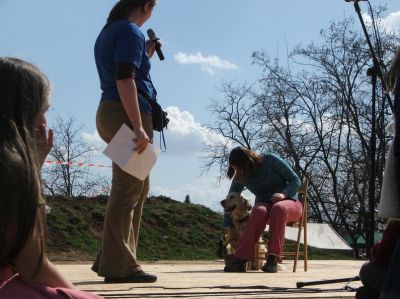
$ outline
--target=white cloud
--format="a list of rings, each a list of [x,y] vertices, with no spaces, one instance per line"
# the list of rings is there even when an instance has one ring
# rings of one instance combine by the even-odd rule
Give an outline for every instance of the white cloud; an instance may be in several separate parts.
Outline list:
[[[375,21],[378,23],[378,24],[387,30],[395,33],[400,34],[400,11],[396,11],[391,13],[384,18]],[[369,14],[365,13],[363,15],[366,25],[371,26],[372,22],[372,20]]]
[[[82,137],[85,142],[93,149],[94,149],[93,155],[100,155],[105,148],[106,147],[106,143],[102,140],[97,131],[96,129],[93,133],[82,132]]]
[[[226,141],[224,137],[210,131],[195,120],[194,116],[189,111],[182,111],[177,107],[168,107],[166,109],[171,119],[166,134],[167,151],[162,154],[152,174],[150,195],[163,195],[182,202],[185,200],[185,196],[189,194],[192,203],[204,205],[215,211],[222,212],[220,205],[220,201],[225,197],[228,192],[230,183],[228,180],[222,180],[220,184],[218,183],[219,169],[213,168],[207,173],[201,173],[201,163],[200,158],[208,154],[204,150],[204,144],[213,145],[225,144]],[[154,140],[158,142],[158,134],[156,134]],[[170,176],[165,176],[167,172]],[[251,194],[247,197],[251,199]]]
[[[165,154],[176,156],[188,155],[192,156],[202,154],[204,154],[204,146],[209,146],[225,144],[227,142],[224,137],[208,130],[208,129],[195,120],[194,116],[189,111],[181,111],[179,107],[171,106],[165,109],[168,113],[169,120],[168,129],[164,131],[167,146],[168,150]],[[101,138],[96,130],[91,133],[87,132],[82,132],[82,137],[85,142],[95,150],[94,155],[101,155],[106,146],[106,144]],[[155,145],[160,146],[159,141],[159,133],[154,132],[154,141]]]
[[[185,155],[195,155],[204,154],[204,145],[220,145],[226,143],[226,139],[222,136],[210,131],[198,122],[196,122],[194,117],[189,111],[181,111],[178,107],[170,106],[165,109],[168,113],[170,120],[167,131],[165,129],[165,137],[168,150],[165,154],[178,155],[180,156]],[[154,137],[155,144],[159,143],[157,132]]]
[[[397,33],[400,33],[400,11],[395,12],[391,13],[387,16],[387,17],[382,20],[388,29]]]
[[[180,52],[174,55],[175,60],[182,64],[196,64],[200,65],[202,70],[210,74],[214,74],[216,69],[226,69],[231,70],[238,69],[238,66],[231,62],[224,60],[219,57],[215,55],[204,56],[200,51],[195,54],[189,54]]]

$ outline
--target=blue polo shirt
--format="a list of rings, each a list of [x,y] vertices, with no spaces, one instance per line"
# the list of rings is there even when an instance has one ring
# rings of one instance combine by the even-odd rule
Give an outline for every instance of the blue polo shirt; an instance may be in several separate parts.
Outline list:
[[[120,97],[117,89],[115,75],[115,67],[117,63],[127,63],[132,64],[136,67],[135,78],[135,82],[138,90],[146,93],[151,98],[156,98],[157,94],[152,82],[150,75],[151,63],[145,48],[145,37],[136,24],[125,19],[121,19],[115,21],[108,26],[103,28],[98,37],[95,44],[94,51],[96,64],[101,86],[102,93],[101,100],[120,101]],[[139,107],[142,112],[151,113],[151,108],[142,95],[138,94]]]

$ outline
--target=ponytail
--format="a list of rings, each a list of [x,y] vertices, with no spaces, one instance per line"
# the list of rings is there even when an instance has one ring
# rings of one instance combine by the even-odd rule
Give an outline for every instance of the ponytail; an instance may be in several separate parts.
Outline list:
[[[109,26],[111,23],[119,19],[126,19],[132,11],[138,7],[140,7],[144,8],[145,4],[149,2],[151,6],[155,6],[157,1],[155,0],[120,0],[120,1],[116,3],[110,12],[105,27]]]
[[[108,26],[113,22],[116,20],[125,18],[127,17],[125,13],[124,12],[123,2],[121,1],[120,1],[113,7],[107,19],[106,27],[107,26]]]

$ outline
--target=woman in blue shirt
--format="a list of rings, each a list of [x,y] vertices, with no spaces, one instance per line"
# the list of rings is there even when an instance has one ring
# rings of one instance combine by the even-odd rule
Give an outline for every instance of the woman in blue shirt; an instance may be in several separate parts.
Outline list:
[[[96,114],[96,125],[100,136],[108,144],[124,122],[132,129],[136,136],[135,143],[139,154],[145,150],[153,135],[151,108],[144,96],[155,101],[157,93],[153,85],[150,75],[150,58],[154,53],[157,41],[146,41],[140,28],[151,16],[156,0],[121,0],[115,4],[110,13],[106,24],[99,34],[95,44],[95,59],[102,90],[101,100]],[[158,277],[144,272],[136,259],[136,252],[141,218],[144,201],[147,197],[149,188],[149,177],[142,181],[130,175],[113,163],[111,193],[108,200],[104,224],[102,247],[92,268],[99,276],[105,277],[105,282],[110,283],[155,282]]]
[[[268,250],[266,263],[261,270],[272,273],[277,272],[277,263],[281,256],[283,251],[285,228],[286,224],[300,219],[302,212],[302,205],[296,198],[297,191],[300,185],[300,179],[291,167],[281,158],[271,153],[260,155],[244,147],[236,147],[230,152],[229,161],[228,177],[233,180],[229,192],[241,192],[246,188],[255,195],[255,205],[252,210],[248,223],[239,242],[236,247],[234,259],[224,269],[225,272],[246,272],[246,262],[254,260],[255,252],[255,246],[264,230],[267,224],[269,224],[269,231]],[[230,234],[231,220],[228,214],[225,217],[225,224],[228,228],[228,234]]]

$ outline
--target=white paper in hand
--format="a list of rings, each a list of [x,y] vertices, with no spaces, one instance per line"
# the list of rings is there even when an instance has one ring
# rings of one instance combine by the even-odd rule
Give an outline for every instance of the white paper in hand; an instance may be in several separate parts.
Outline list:
[[[124,123],[103,152],[103,153],[119,166],[124,171],[141,180],[143,180],[149,175],[150,171],[155,164],[160,151],[158,148],[151,144],[148,144],[146,150],[139,155],[134,149],[136,146],[133,140],[136,137],[133,131]]]

